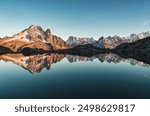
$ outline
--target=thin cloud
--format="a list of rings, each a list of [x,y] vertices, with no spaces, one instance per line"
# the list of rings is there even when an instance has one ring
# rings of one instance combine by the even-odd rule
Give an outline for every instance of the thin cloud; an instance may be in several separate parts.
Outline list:
[[[149,21],[146,21],[141,24],[144,26],[145,26],[149,24]]]

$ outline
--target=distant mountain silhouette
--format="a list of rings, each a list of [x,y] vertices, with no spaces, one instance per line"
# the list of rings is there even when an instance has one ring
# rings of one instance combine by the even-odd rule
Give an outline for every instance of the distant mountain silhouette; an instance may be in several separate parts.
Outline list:
[[[91,36],[91,38],[85,37],[76,37],[70,36],[66,42],[70,45],[73,46],[83,45],[87,44],[91,44],[95,46],[100,48],[113,49],[119,45],[123,43],[131,43],[141,39],[143,39],[150,36],[150,32],[148,31],[146,32],[144,32],[137,34],[134,33],[129,36],[123,37],[117,36],[119,35],[105,37],[101,36],[103,37],[100,37],[98,41],[94,40]]]

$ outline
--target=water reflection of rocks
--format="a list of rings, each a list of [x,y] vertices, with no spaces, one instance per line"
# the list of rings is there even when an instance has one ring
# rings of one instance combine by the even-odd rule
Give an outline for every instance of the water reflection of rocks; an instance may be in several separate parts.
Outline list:
[[[5,55],[1,55],[0,57],[0,60],[9,61],[13,62],[13,63],[18,65],[23,68],[34,74],[34,73],[38,73],[41,72],[42,69],[45,68],[48,70],[49,70],[52,64],[55,63],[56,63],[62,60],[65,56],[66,55],[58,54],[51,54],[47,55],[45,54],[41,55],[25,56],[21,54],[9,54]]]
[[[115,63],[115,64],[123,62],[124,63],[130,63],[132,65],[138,65],[144,67],[150,68],[150,65],[140,61],[138,61],[134,59],[130,58],[126,59],[119,56],[115,54],[98,54],[100,55],[96,55],[92,57],[88,57],[78,56],[66,55],[66,56],[69,61],[70,62],[85,61],[92,61],[96,59],[97,59],[101,62],[104,63],[102,62]]]
[[[124,63],[130,63],[132,65],[138,65],[144,67],[150,68],[150,65],[143,62],[139,61],[136,60],[131,58],[125,59],[115,54],[102,54],[96,55],[92,57],[80,56],[67,55],[61,54],[56,54],[52,53],[54,54],[44,54],[28,56],[25,56],[21,54],[10,54],[0,55],[0,60],[2,60],[8,62],[8,61],[12,62],[34,74],[35,73],[40,73],[43,68],[47,68],[45,69],[49,70],[52,64],[59,62],[64,58],[66,57],[70,63],[74,62],[83,61],[87,61],[85,62],[96,60],[94,59],[98,59],[101,62],[115,63],[115,64],[123,62]]]

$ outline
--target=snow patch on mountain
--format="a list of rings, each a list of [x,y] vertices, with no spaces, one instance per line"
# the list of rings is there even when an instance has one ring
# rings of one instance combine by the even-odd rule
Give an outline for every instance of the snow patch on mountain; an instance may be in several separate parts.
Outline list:
[[[81,37],[77,38],[77,37],[70,36],[66,42],[67,43],[72,46],[82,45],[89,44],[95,44],[96,42],[97,41],[92,38]]]
[[[143,39],[150,36],[150,32],[148,31],[146,32],[145,32],[137,34],[134,33],[129,36],[123,37],[117,36],[117,35],[110,37],[112,36],[104,37],[102,35],[101,39],[100,37],[98,41],[97,41],[92,38],[85,38],[87,37],[81,38],[79,36],[79,38],[71,36],[70,36],[66,42],[70,45],[73,46],[88,44],[92,44],[97,47],[104,48],[108,48],[112,49],[119,45],[123,43],[130,43],[136,41],[140,39]]]

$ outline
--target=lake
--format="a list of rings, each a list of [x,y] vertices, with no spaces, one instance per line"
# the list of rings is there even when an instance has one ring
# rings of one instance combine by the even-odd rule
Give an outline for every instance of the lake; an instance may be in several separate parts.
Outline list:
[[[125,59],[118,56],[114,54],[99,54],[95,56],[91,57],[78,56],[59,54],[47,54],[39,55],[25,56],[21,54],[7,54],[5,55],[0,55],[0,98],[9,99],[7,98],[16,99],[51,99],[131,99],[150,98],[150,65],[133,59]]]

